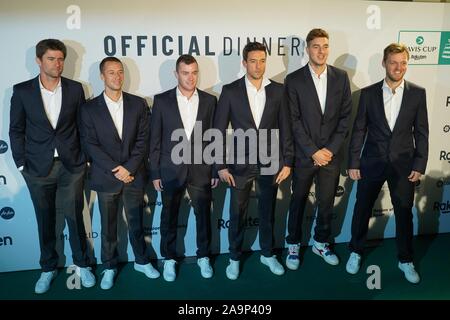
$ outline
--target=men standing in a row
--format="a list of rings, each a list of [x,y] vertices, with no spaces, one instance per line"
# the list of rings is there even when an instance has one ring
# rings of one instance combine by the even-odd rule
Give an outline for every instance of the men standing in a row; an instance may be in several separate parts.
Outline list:
[[[78,266],[77,272],[80,276],[82,285],[86,287],[95,286],[95,276],[91,273],[86,254],[86,234],[83,221],[83,184],[86,165],[85,156],[81,153],[77,120],[80,105],[85,102],[84,92],[80,83],[61,77],[67,50],[61,41],[53,39],[45,39],[36,44],[36,61],[39,66],[40,72],[36,78],[14,86],[11,102],[9,134],[14,161],[24,177],[30,193],[35,211],[39,235],[41,275],[35,286],[35,293],[43,293],[49,290],[51,282],[57,275],[58,254],[55,249],[56,243],[55,225],[57,209],[63,211],[69,230],[69,237],[74,265]]]
[[[147,182],[147,161],[149,132],[149,109],[144,99],[122,91],[124,76],[123,66],[120,60],[114,57],[106,57],[100,64],[100,75],[105,85],[104,92],[84,105],[81,110],[82,134],[82,140],[90,161],[90,181],[91,189],[97,191],[101,220],[101,258],[104,268],[101,289],[109,289],[113,286],[118,264],[117,239],[117,225],[118,217],[121,212],[119,205],[122,199],[127,219],[130,241],[135,257],[134,269],[141,272],[150,278],[158,278],[160,274],[151,264],[147,254],[143,228],[144,189]]]
[[[289,111],[285,102],[283,86],[264,77],[266,62],[266,48],[263,44],[256,42],[249,42],[243,50],[243,65],[246,70],[246,75],[242,78],[224,86],[219,101],[214,121],[214,127],[219,129],[225,139],[227,129],[230,122],[234,131],[235,139],[246,139],[237,135],[239,130],[243,133],[254,134],[257,139],[257,145],[245,142],[244,154],[239,154],[238,143],[234,140],[234,152],[231,156],[232,163],[227,163],[224,151],[222,164],[217,165],[219,177],[231,187],[231,193],[229,239],[230,261],[225,273],[229,279],[234,280],[238,278],[242,247],[251,189],[255,181],[257,189],[259,225],[259,238],[261,250],[261,263],[266,264],[275,275],[284,275],[284,269],[273,253],[273,228],[275,207],[278,185],[290,175],[293,159],[293,151]],[[261,150],[266,150],[269,155],[280,155],[274,160],[276,167],[273,173],[269,174],[262,172],[274,163],[267,163],[261,157]],[[269,139],[273,130],[279,132],[279,142]],[[256,163],[251,163],[252,155],[257,159]],[[242,165],[238,160],[244,160]]]
[[[413,265],[412,239],[413,235],[413,217],[412,212],[415,184],[425,172],[428,158],[428,125],[425,89],[410,82],[404,80],[410,54],[404,45],[393,43],[385,48],[382,65],[386,70],[386,75],[384,80],[362,89],[357,116],[354,123],[349,152],[349,175],[351,179],[358,180],[357,191],[351,230],[352,236],[349,246],[351,253],[346,266],[347,272],[354,274],[359,271],[370,218],[374,204],[383,185],[387,181],[395,216],[399,266],[410,283],[418,283],[420,278]]]
[[[330,264],[336,266],[339,262],[338,258],[329,247],[331,231],[331,222],[334,204],[335,192],[339,181],[340,165],[339,152],[347,135],[351,113],[351,94],[349,80],[346,72],[327,64],[329,49],[329,37],[327,31],[320,29],[313,29],[308,34],[306,39],[307,45],[306,50],[309,56],[309,63],[302,68],[288,75],[285,83],[291,115],[295,145],[295,165],[292,182],[292,194],[289,213],[287,242],[289,250],[285,265],[292,270],[298,269],[300,263],[299,254],[303,218],[305,206],[312,183],[314,178],[316,183],[316,197],[318,206],[313,246],[312,250]]]
[[[211,188],[216,188],[219,179],[212,179],[212,166],[206,164],[203,158],[203,151],[207,144],[203,139],[205,131],[211,128],[217,99],[213,96],[196,88],[199,72],[197,61],[190,55],[182,55],[177,59],[175,74],[178,81],[177,87],[155,96],[152,110],[151,125],[150,150],[149,156],[151,172],[151,177],[155,189],[161,193],[163,205],[161,216],[161,255],[165,258],[163,276],[166,281],[174,281],[176,277],[178,218],[181,201],[187,189],[194,210],[196,221],[197,263],[204,278],[210,278],[214,275],[209,259],[210,252],[211,224],[210,220],[212,193]],[[183,147],[182,154],[175,152],[174,148],[180,145],[179,138]]]

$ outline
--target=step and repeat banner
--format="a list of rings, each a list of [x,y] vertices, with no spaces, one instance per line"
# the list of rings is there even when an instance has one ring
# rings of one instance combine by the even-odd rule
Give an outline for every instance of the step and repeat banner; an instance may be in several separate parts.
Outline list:
[[[102,92],[103,86],[98,70],[99,62],[106,56],[116,56],[123,61],[125,68],[125,91],[144,97],[152,105],[153,96],[177,85],[174,73],[176,59],[181,54],[190,53],[198,59],[200,71],[199,88],[218,96],[223,85],[232,82],[244,74],[241,65],[243,47],[249,40],[266,43],[269,52],[266,76],[282,83],[286,75],[306,64],[305,37],[310,29],[317,27],[327,30],[330,35],[330,50],[329,63],[347,71],[350,78],[355,115],[360,89],[383,78],[382,51],[389,43],[399,41],[407,45],[412,55],[406,79],[426,87],[430,129],[430,150],[427,172],[416,188],[414,215],[414,234],[424,234],[450,232],[450,4],[349,1],[341,2],[320,0],[302,1],[245,1],[229,0],[225,4],[203,0],[187,2],[177,1],[62,1],[43,0],[35,2],[19,0],[0,3],[1,74],[0,87],[0,272],[39,268],[39,248],[36,220],[28,190],[12,159],[8,133],[10,101],[14,84],[34,77],[40,72],[35,62],[35,44],[43,38],[56,38],[62,40],[68,48],[63,76],[82,82],[87,97],[94,97]],[[333,235],[337,242],[349,242],[353,207],[355,202],[356,185],[347,176],[343,165],[341,179],[337,189],[333,225]],[[212,252],[228,253],[229,190],[223,184],[214,193],[212,221]],[[393,209],[386,184],[377,200],[370,223],[370,239],[395,237]],[[147,204],[144,221],[149,253],[153,258],[159,258],[161,198],[149,185],[146,196]],[[100,262],[100,216],[95,192],[86,189],[84,217],[92,261]],[[178,251],[181,256],[195,256],[195,219],[186,196],[180,209]],[[280,187],[276,212],[275,239],[277,247],[284,247],[290,192],[290,181]],[[65,207],[58,209],[58,248],[61,266],[72,263],[67,229],[63,217]],[[250,202],[250,213],[246,223],[245,249],[259,250],[255,193]],[[310,243],[315,223],[315,189],[313,185],[305,215],[303,244]],[[119,230],[121,258],[125,261],[134,259],[127,237],[126,220],[122,219]]]

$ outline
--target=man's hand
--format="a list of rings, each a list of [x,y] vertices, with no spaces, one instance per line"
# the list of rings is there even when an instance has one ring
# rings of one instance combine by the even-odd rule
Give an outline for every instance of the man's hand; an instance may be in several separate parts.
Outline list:
[[[286,166],[284,166],[281,170],[277,176],[276,181],[277,184],[279,184],[287,178],[288,178],[290,174],[292,169],[290,167]]]
[[[217,187],[219,183],[219,179],[218,178],[215,178],[211,179],[211,188],[213,189]]]
[[[219,171],[218,170],[219,177],[222,182],[226,182],[229,186],[231,186],[235,187],[235,182],[233,176],[229,173],[228,169],[223,169]]]
[[[322,148],[312,155],[312,159],[314,160],[314,164],[320,166],[324,166],[328,164],[332,159],[333,154],[332,153],[332,152],[325,148]]]
[[[408,177],[408,180],[411,182],[417,182],[420,178],[422,174],[418,172],[413,170]]]
[[[162,181],[161,179],[157,179],[152,181],[153,183],[153,185],[156,190],[157,191],[161,192],[163,189]]]
[[[125,168],[122,166],[120,165],[111,170],[116,178],[124,182],[130,176],[130,172]]]
[[[352,180],[357,180],[361,179],[360,169],[349,169],[348,172],[349,175]]]

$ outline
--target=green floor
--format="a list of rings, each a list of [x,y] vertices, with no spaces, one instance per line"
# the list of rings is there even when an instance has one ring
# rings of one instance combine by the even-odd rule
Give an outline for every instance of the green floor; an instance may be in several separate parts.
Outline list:
[[[0,300],[17,299],[114,299],[209,300],[238,300],[243,299],[254,300],[341,299],[362,299],[366,300],[379,299],[450,299],[450,233],[433,236],[414,237],[415,259],[416,267],[423,280],[417,285],[407,283],[397,266],[395,240],[388,239],[369,246],[360,272],[356,275],[348,275],[345,270],[345,264],[348,257],[347,244],[337,244],[334,249],[342,262],[337,266],[330,266],[312,252],[310,247],[302,249],[302,263],[298,271],[288,271],[282,276],[273,275],[267,268],[259,262],[259,251],[248,254],[243,262],[239,279],[235,281],[228,280],[225,275],[225,270],[228,260],[228,255],[221,255],[214,258],[215,276],[211,279],[202,279],[196,263],[184,262],[179,267],[178,276],[175,282],[169,283],[160,278],[155,280],[148,279],[141,273],[135,272],[132,263],[124,265],[118,276],[114,287],[108,291],[101,290],[98,284],[94,287],[70,290],[66,287],[67,274],[65,269],[59,270],[59,274],[53,283],[50,291],[42,295],[34,295],[34,283],[38,279],[40,270],[18,272],[0,273]],[[365,272],[369,265],[379,265],[381,272],[381,289],[368,290],[366,283],[370,275]],[[95,271],[99,282],[101,266]],[[283,261],[287,253],[284,249],[281,254]]]

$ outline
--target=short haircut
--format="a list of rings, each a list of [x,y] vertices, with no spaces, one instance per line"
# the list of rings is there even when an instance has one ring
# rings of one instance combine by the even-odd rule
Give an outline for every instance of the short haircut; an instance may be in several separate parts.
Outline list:
[[[264,51],[264,52],[267,56],[267,49],[265,45],[261,43],[257,42],[248,42],[244,48],[243,51],[243,60],[246,61],[247,61],[248,55],[249,52],[254,51]]]
[[[390,54],[393,54],[406,52],[407,56],[407,60],[409,60],[410,57],[408,48],[403,44],[397,43],[391,43],[384,49],[383,56],[383,61],[385,62]]]
[[[122,62],[117,58],[115,57],[107,57],[105,58],[101,61],[101,62],[99,66],[100,72],[103,73],[104,67],[107,61],[108,62],[117,62],[121,64],[123,66]]]
[[[55,39],[46,39],[39,41],[36,46],[36,56],[37,58],[42,59],[43,55],[45,54],[47,50],[55,50],[60,51],[63,53],[64,59],[66,58],[67,50],[65,45],[62,41]]]
[[[187,54],[183,54],[177,59],[176,64],[176,69],[177,73],[179,69],[179,64],[182,63],[187,64],[185,65],[189,65],[193,63],[194,63],[198,64],[195,58],[191,55]]]
[[[309,46],[309,43],[313,40],[317,38],[325,38],[329,39],[329,37],[328,33],[324,30],[319,28],[315,28],[310,31],[309,32],[306,38],[307,46]]]

